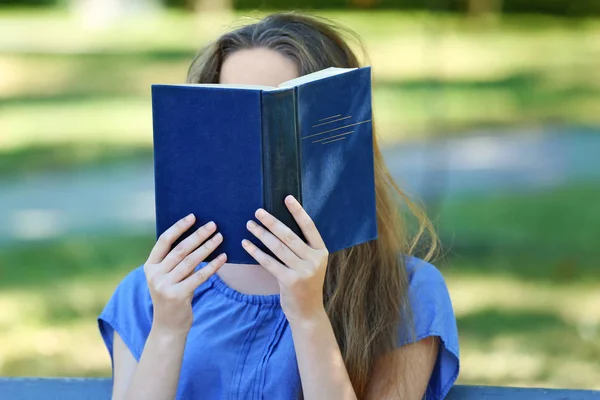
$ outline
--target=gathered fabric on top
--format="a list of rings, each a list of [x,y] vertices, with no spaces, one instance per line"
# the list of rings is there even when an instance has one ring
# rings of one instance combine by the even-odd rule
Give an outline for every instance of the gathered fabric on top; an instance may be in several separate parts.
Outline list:
[[[297,399],[301,390],[301,384],[290,326],[281,308],[279,295],[255,295],[238,292],[227,285],[218,275],[214,274],[195,290],[192,302],[194,320],[185,345],[176,400],[220,400]],[[456,380],[459,370],[459,350],[456,323],[450,299],[444,279],[435,267],[416,258],[407,258],[406,266],[410,282],[409,296],[414,312],[416,341],[431,336],[440,337],[440,351],[427,390],[426,399],[443,399]],[[139,267],[128,274],[119,285],[98,318],[100,332],[112,360],[114,332],[117,332],[136,360],[140,359],[152,325],[153,307],[143,268]],[[399,337],[398,346],[408,343]]]

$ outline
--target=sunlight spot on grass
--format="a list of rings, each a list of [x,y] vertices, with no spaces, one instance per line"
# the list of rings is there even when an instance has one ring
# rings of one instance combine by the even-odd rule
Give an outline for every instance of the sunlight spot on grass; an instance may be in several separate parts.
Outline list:
[[[465,379],[483,380],[502,379],[521,379],[525,381],[534,379],[539,375],[543,368],[544,364],[544,360],[543,356],[532,354],[527,354],[516,349],[506,348],[495,349],[495,348],[488,351],[483,351],[472,349],[461,352],[463,369],[462,374]]]
[[[19,58],[18,56],[12,56],[2,55],[0,58],[0,75],[4,79],[0,79],[0,99],[12,96],[18,96],[29,93],[38,95],[56,92],[57,88],[63,88],[68,86],[71,82],[74,73],[72,63],[62,62],[48,62],[42,63],[38,60],[31,60]],[[44,74],[32,72],[43,68]]]
[[[454,271],[447,274],[447,280],[458,321],[462,363],[461,381],[467,383],[580,388],[598,388],[599,381],[593,377],[600,376],[600,365],[596,361],[600,355],[600,312],[597,306],[600,302],[597,286],[589,283],[573,283],[566,285],[555,285],[543,282],[525,281],[510,276],[465,274]]]
[[[152,123],[150,102],[149,98],[139,98],[98,99],[82,101],[5,107],[0,114],[0,129],[4,134],[0,145],[0,149],[16,148],[31,145],[40,145],[46,143],[84,143],[89,142],[135,144],[149,144],[152,140]]]
[[[577,323],[582,320],[588,323],[600,323],[600,294],[595,287],[585,284],[575,284],[564,287],[550,285],[545,283],[537,283],[524,281],[514,278],[499,276],[477,276],[454,273],[448,275],[447,280],[455,311],[457,315],[467,315],[491,307],[507,310],[549,310],[559,315],[564,319],[573,323]]]
[[[104,305],[117,284],[117,280],[113,277],[95,279],[75,279],[45,288],[10,290],[4,291],[0,297],[0,307],[3,311],[0,315],[0,375],[12,374],[49,376],[56,375],[77,375],[100,371],[105,374],[110,373],[110,362],[97,328],[96,316]]]
[[[38,295],[37,297],[34,293],[19,291],[21,292],[3,291],[0,297],[0,322],[0,338],[3,334],[2,331],[8,331],[19,325],[28,323],[31,319],[38,319],[41,306],[43,299]],[[3,346],[3,343],[8,343],[0,339],[0,350]]]
[[[591,389],[600,389],[600,363],[572,359],[570,360],[563,360],[559,363],[555,363],[550,379],[559,382],[569,382],[569,385],[573,387],[587,387]]]
[[[586,341],[591,342],[597,340],[600,336],[600,321],[588,317],[583,319],[578,323],[577,328],[579,334],[582,339]]]
[[[0,368],[1,374],[50,376],[59,375],[85,375],[87,371],[102,370],[109,374],[110,368],[110,361],[97,329],[95,320],[82,320],[78,322],[57,326],[20,325],[7,334],[3,334],[2,341],[11,345],[0,348],[0,359],[4,361]]]
[[[594,356],[586,359],[582,358],[575,352],[567,351],[571,347],[575,349],[582,344],[571,340],[561,344],[567,348],[561,353],[554,353],[543,346],[539,346],[540,341],[556,340],[552,338],[532,334],[524,336],[503,335],[490,342],[483,343],[463,335],[461,339],[461,358],[462,368],[460,381],[465,383],[476,382],[503,385],[557,387],[598,389],[600,383],[594,377],[600,376],[600,366]],[[537,343],[538,347],[531,347],[531,343]]]

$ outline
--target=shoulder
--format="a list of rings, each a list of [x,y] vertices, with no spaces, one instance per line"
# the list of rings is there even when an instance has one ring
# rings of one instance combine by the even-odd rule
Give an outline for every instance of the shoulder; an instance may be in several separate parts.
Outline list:
[[[134,269],[129,272],[119,283],[118,288],[129,289],[129,290],[148,291],[144,269],[143,264]]]
[[[417,286],[430,283],[437,284],[441,284],[445,286],[445,280],[440,270],[430,263],[416,257],[406,256],[404,259],[404,263],[411,286]]]
[[[137,360],[140,356],[151,327],[152,317],[152,302],[142,265],[127,274],[119,283],[98,318],[98,323],[101,335],[110,354],[112,356],[114,332],[117,332]]]
[[[409,295],[414,307],[417,307],[417,311],[428,305],[435,306],[435,311],[439,311],[450,312],[450,316],[454,319],[454,314],[452,309],[450,296],[446,281],[441,271],[436,267],[430,263],[415,257],[405,257],[405,266],[409,283]]]
[[[442,317],[450,322],[454,322],[455,318],[448,288],[444,277],[438,268],[431,264],[415,257],[405,257],[405,266],[409,283],[409,297],[415,318],[420,317],[420,320],[427,316],[432,317]]]
[[[406,257],[405,266],[409,283],[409,299],[413,314],[415,339],[418,340],[428,336],[445,334],[448,341],[447,345],[458,353],[458,338],[456,326],[456,320],[447,284],[440,270],[433,265],[429,263],[414,257]]]
[[[413,341],[418,341],[430,337],[437,337],[440,341],[440,349],[437,361],[432,374],[427,398],[443,398],[457,379],[459,371],[459,345],[457,325],[449,291],[444,277],[438,268],[429,263],[414,257],[405,257],[405,266],[409,282],[409,297],[414,325],[414,334],[410,340],[404,340],[402,344],[407,344]]]
[[[151,299],[147,283],[143,265],[142,265],[129,272],[120,282],[117,286],[108,304],[114,303],[115,306],[119,306],[129,304],[136,306],[146,305]]]

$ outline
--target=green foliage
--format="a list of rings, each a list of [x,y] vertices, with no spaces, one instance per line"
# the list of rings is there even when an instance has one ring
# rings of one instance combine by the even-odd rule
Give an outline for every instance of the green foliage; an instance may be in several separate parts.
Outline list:
[[[414,0],[233,0],[234,6],[238,10],[257,9],[279,9],[283,10],[300,9],[339,9],[358,8],[412,10],[422,10],[463,12],[467,10],[469,0],[430,0],[426,1]],[[600,15],[600,2],[596,0],[511,0],[501,0],[503,12],[510,13],[527,13],[546,14],[566,16],[578,16]],[[55,6],[64,4],[64,0],[3,0],[1,6],[37,7],[44,6]],[[184,8],[190,5],[189,0],[164,0],[167,6],[178,8]]]
[[[5,6],[33,7],[52,6],[58,5],[63,2],[60,0],[3,0],[0,7]]]
[[[234,6],[238,9],[330,9],[353,8],[391,9],[408,10],[422,10],[464,12],[468,9],[468,0],[430,0],[426,1],[418,0],[234,0]],[[600,14],[600,3],[596,0],[579,0],[575,1],[567,0],[501,0],[503,11],[509,13],[535,13],[568,16],[582,16],[596,14]],[[170,4],[181,5],[184,0],[168,0]]]
[[[596,15],[600,14],[600,2],[596,0],[538,0],[534,1],[528,0],[504,0],[504,10],[513,13],[541,13],[568,16],[577,16]]]

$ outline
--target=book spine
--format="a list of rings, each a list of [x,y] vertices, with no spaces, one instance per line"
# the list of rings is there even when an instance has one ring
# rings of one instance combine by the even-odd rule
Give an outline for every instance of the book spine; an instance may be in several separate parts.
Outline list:
[[[297,100],[296,91],[292,88],[283,90],[262,92],[262,131],[264,208],[289,227],[303,239],[301,231],[297,224],[285,205],[284,200],[287,195],[293,195],[302,205],[299,135],[297,112]]]

